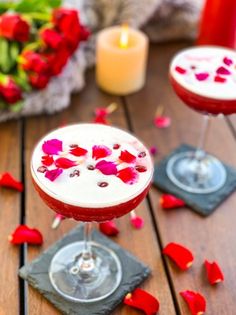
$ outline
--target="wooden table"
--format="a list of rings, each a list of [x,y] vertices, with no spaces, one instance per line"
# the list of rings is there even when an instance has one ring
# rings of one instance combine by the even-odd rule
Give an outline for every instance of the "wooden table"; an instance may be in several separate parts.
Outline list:
[[[119,105],[118,110],[111,115],[112,124],[132,131],[149,146],[157,145],[159,152],[155,160],[160,160],[182,142],[196,145],[203,118],[182,104],[172,90],[168,81],[168,65],[171,58],[178,50],[189,45],[189,43],[155,45],[151,47],[148,70],[147,83],[144,89],[138,93],[127,97],[110,96],[98,90],[94,78],[94,71],[88,71],[86,79],[86,87],[80,94],[73,96],[70,108],[53,116],[41,116],[0,124],[0,172],[9,171],[17,178],[21,178],[25,185],[25,191],[21,194],[4,189],[0,189],[0,230],[1,234],[0,245],[1,276],[0,295],[0,315],[26,314],[33,315],[48,315],[59,314],[57,310],[38,293],[17,277],[17,271],[20,266],[36,257],[45,249],[77,224],[70,220],[64,221],[58,229],[54,231],[50,227],[54,214],[44,205],[35,192],[30,179],[29,167],[32,150],[38,139],[49,131],[65,123],[87,122],[92,120],[94,109],[99,106],[106,106],[115,100]],[[207,315],[236,315],[236,309],[236,194],[232,194],[211,216],[204,218],[185,208],[169,211],[162,210],[159,204],[160,193],[153,187],[148,197],[136,210],[145,220],[145,227],[139,231],[131,228],[128,216],[119,219],[117,223],[121,231],[115,241],[141,259],[152,268],[152,275],[141,287],[158,297],[161,305],[159,315],[189,314],[185,303],[178,293],[187,289],[201,292],[207,298]],[[207,142],[207,149],[226,162],[236,166],[235,142],[236,132],[236,119],[233,117],[229,119],[215,118]],[[195,262],[191,269],[186,272],[181,272],[167,259],[161,255],[162,248],[171,241],[182,243],[191,249],[195,256]],[[45,241],[41,248],[29,246],[15,247],[8,243],[7,236],[19,223],[25,223],[31,227],[36,227],[43,233]],[[203,265],[205,259],[218,261],[225,273],[225,282],[214,287],[207,283]],[[163,130],[156,128],[153,123],[154,114],[159,104],[164,104],[167,113],[173,120],[170,128]],[[112,314],[133,315],[141,313],[126,306],[121,306]]]

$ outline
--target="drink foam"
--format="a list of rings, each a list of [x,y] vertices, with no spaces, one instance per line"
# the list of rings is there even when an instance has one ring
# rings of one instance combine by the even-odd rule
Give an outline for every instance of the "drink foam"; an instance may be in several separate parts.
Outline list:
[[[145,146],[134,136],[120,129],[109,126],[97,124],[78,124],[61,128],[53,131],[40,140],[33,153],[31,164],[31,170],[33,178],[37,185],[46,193],[55,199],[74,206],[97,208],[107,207],[121,204],[134,198],[144,191],[150,183],[152,177],[153,169],[152,161],[149,153]],[[41,159],[45,154],[42,149],[44,143],[53,139],[57,139],[62,141],[63,147],[63,151],[57,155],[53,155],[54,160],[61,157],[64,157],[73,161],[77,161],[78,165],[65,169],[53,182],[44,176],[45,174],[38,171],[42,164]],[[91,170],[91,165],[95,166],[98,162],[103,160],[110,162],[114,162],[118,171],[131,166],[137,175],[137,181],[132,184],[126,183],[115,175],[105,175],[98,169]],[[96,160],[92,156],[92,147],[102,145],[109,148],[111,154],[105,157]],[[72,155],[69,151],[75,144],[88,151],[85,156],[79,157]],[[135,161],[129,163],[119,160],[121,152],[126,150],[136,157]],[[55,163],[47,168],[48,170],[55,169]],[[71,176],[72,173],[78,171],[79,176]],[[107,183],[105,184],[99,186],[99,183]],[[138,171],[141,167],[142,171]]]
[[[236,54],[233,50],[212,46],[200,46],[183,50],[176,55],[173,59],[170,66],[170,74],[178,83],[189,91],[204,97],[221,100],[236,100]]]

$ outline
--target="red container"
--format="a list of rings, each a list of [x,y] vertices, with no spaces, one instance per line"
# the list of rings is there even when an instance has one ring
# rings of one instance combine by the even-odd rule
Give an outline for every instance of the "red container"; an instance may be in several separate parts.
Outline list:
[[[215,45],[227,47],[232,48],[236,48],[236,0],[207,0],[205,5],[200,23],[199,34],[197,41],[197,45]]]

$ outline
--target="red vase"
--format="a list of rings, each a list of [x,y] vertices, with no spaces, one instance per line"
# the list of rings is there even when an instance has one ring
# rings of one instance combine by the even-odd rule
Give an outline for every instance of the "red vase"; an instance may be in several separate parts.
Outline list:
[[[231,48],[236,48],[236,0],[206,0],[205,5],[200,23],[199,34],[197,41],[197,45],[212,45],[223,46]]]

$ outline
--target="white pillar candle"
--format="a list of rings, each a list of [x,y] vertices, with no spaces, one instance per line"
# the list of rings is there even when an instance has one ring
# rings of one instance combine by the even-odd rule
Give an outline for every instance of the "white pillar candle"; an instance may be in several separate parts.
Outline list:
[[[115,26],[103,30],[97,35],[96,56],[96,78],[98,86],[102,89],[111,94],[124,95],[136,92],[144,86],[146,78],[146,68],[148,49],[148,38],[143,32],[123,26]]]

